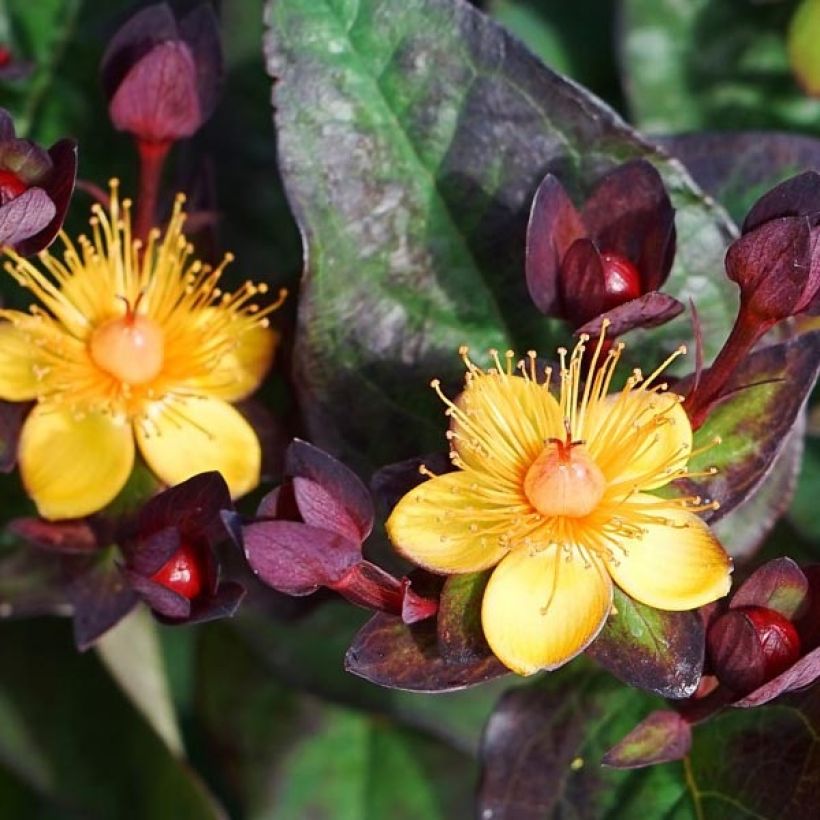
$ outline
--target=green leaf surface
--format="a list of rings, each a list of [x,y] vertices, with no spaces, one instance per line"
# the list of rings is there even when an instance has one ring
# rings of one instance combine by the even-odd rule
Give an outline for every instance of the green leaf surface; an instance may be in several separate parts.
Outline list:
[[[693,749],[688,764],[688,779],[699,809],[699,817],[710,818],[800,818],[813,816],[814,808],[820,804],[820,687],[815,685],[804,693],[783,698],[775,704],[753,709],[731,709],[695,729]]]
[[[282,177],[305,241],[308,262],[301,294],[295,367],[311,434],[317,442],[370,466],[434,449],[441,443],[441,406],[426,386],[433,375],[455,385],[463,371],[455,351],[465,342],[480,353],[490,347],[536,348],[548,354],[567,337],[537,314],[526,295],[523,271],[524,234],[531,195],[547,169],[554,171],[576,192],[589,187],[608,167],[634,156],[648,156],[661,171],[678,211],[679,256],[666,290],[684,301],[696,297],[710,347],[723,339],[734,313],[736,294],[721,272],[723,250],[731,229],[722,212],[703,198],[679,164],[658,153],[600,101],[539,63],[521,44],[463,0],[345,1],[273,0],[267,5],[267,70],[276,80],[274,96]],[[647,358],[692,336],[685,317],[640,341],[635,349]]]
[[[295,691],[271,675],[268,666],[225,626],[209,629],[199,651],[200,680],[209,682],[198,690],[199,715],[216,743],[217,766],[230,781],[234,799],[245,817],[273,820],[300,820],[308,817],[320,820],[380,820],[386,818],[445,820],[470,817],[471,790],[475,764],[470,757],[420,731],[403,727],[386,715],[370,714],[331,704]]]
[[[0,748],[12,748],[27,761],[20,772],[29,774],[28,782],[49,806],[62,807],[64,817],[170,820],[220,820],[224,814],[191,770],[173,757],[164,744],[130,704],[93,655],[80,655],[74,649],[67,624],[52,620],[0,625],[0,640],[3,661],[0,670],[0,704],[16,717],[12,735],[7,721],[0,721]]]
[[[614,609],[599,635],[585,653],[625,682],[670,698],[685,698],[694,692],[700,680],[704,657],[705,637],[701,617],[695,612],[671,612],[658,610],[640,603],[616,588],[614,592]]]
[[[641,128],[661,134],[706,129],[733,129],[775,128],[820,133],[820,101],[804,96],[791,73],[786,46],[786,33],[794,2],[757,3],[734,0],[623,0],[621,26],[621,60],[625,89],[633,119]]]
[[[166,744],[172,753],[180,757],[185,753],[172,702],[155,621],[145,607],[138,607],[113,629],[104,635],[95,647],[108,670],[137,708]]]

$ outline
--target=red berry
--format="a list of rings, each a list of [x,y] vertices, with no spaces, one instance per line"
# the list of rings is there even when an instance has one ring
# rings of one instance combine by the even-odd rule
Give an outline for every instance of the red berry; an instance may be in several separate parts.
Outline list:
[[[795,627],[788,619],[778,612],[764,607],[750,606],[738,608],[751,622],[754,627],[765,658],[765,671],[768,680],[778,675],[794,663],[800,655],[800,639]]]
[[[155,573],[151,576],[151,580],[190,600],[196,598],[202,590],[203,582],[203,571],[196,550],[191,546],[184,543],[173,556]]]
[[[800,640],[794,625],[778,612],[764,607],[748,606],[728,610],[711,625],[707,638],[709,652],[714,672],[722,683],[740,694],[748,693],[785,671],[800,657]]]
[[[8,64],[12,62],[12,55],[10,50],[4,45],[0,45],[0,68],[7,66]]]
[[[604,309],[609,310],[631,300],[639,297],[642,293],[640,275],[634,264],[624,257],[613,253],[603,253],[601,256],[603,267],[606,296]]]
[[[0,170],[0,204],[5,204],[14,199],[27,190],[28,186],[14,173],[8,170]]]

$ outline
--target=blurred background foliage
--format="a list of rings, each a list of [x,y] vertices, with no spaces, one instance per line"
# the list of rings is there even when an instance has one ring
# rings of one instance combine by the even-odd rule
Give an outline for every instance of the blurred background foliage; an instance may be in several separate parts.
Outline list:
[[[462,693],[426,697],[382,690],[343,672],[343,653],[366,614],[329,598],[302,606],[259,591],[236,621],[177,630],[156,626],[141,614],[117,629],[133,629],[135,652],[74,652],[68,623],[58,619],[0,620],[0,818],[212,818],[376,820],[387,818],[449,819],[473,816],[472,795],[480,776],[482,730],[509,679]],[[817,165],[820,103],[803,95],[788,67],[784,35],[796,3],[776,0],[487,0],[475,3],[506,26],[551,66],[597,93],[637,128],[660,138],[692,131],[778,130],[789,133],[764,140],[748,137],[669,141],[699,181],[738,218],[762,190],[802,166]],[[228,74],[221,105],[203,132],[173,153],[169,188],[186,187],[199,207],[220,213],[216,229],[200,239],[205,253],[237,252],[231,275],[289,285],[292,290],[283,326],[292,322],[302,262],[301,243],[278,177],[270,89],[262,52],[264,0],[225,0],[219,4]],[[37,66],[29,79],[0,83],[0,105],[12,111],[20,133],[47,144],[67,134],[79,140],[79,177],[103,185],[114,175],[132,190],[137,167],[130,140],[110,129],[96,71],[107,39],[138,4],[128,0],[0,0],[0,41]],[[629,818],[651,804],[657,817],[723,816],[719,798],[710,802],[686,791],[681,763],[639,772],[600,772],[596,759],[657,703],[657,699],[625,688],[583,660],[542,681],[545,747],[552,769],[516,770],[516,762],[488,761],[514,783],[523,777],[539,781],[533,803],[545,816]],[[820,558],[820,518],[815,514],[820,482],[820,415],[814,407],[800,484],[788,517],[778,525],[763,554]],[[15,476],[0,476],[1,520],[24,513],[27,504]],[[69,213],[69,231],[84,227],[90,198],[79,190]],[[502,702],[514,722],[518,698],[534,697],[532,682]],[[275,403],[287,408],[287,343]],[[746,729],[729,717],[719,726],[723,739]],[[6,278],[0,280],[4,300],[18,299]]]

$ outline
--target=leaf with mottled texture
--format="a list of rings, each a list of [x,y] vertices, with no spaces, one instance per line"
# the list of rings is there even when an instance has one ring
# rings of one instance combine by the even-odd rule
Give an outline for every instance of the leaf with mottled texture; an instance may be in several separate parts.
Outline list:
[[[620,741],[606,753],[602,761],[604,765],[620,769],[638,768],[681,759],[688,753],[691,746],[691,727],[677,712],[667,710],[654,711]]]
[[[658,152],[594,97],[542,65],[516,40],[463,0],[364,0],[360,3],[316,3],[311,0],[278,0],[267,5],[267,68],[276,81],[274,96],[282,176],[307,246],[307,269],[301,292],[296,351],[297,379],[311,434],[319,444],[370,467],[440,447],[441,407],[427,385],[435,374],[447,383],[461,380],[458,346],[552,350],[560,341],[527,300],[523,256],[527,215],[535,188],[549,170],[571,189],[584,194],[608,169],[630,158],[647,157],[660,171],[677,211],[680,251],[665,291],[684,302],[696,289],[711,356],[734,315],[736,298],[729,282],[715,275],[732,229],[720,210],[705,200],[679,165]],[[678,318],[635,349],[637,355],[656,358],[658,346],[670,348],[692,334],[687,320]]]
[[[625,682],[670,698],[686,698],[694,692],[700,680],[704,658],[705,640],[703,623],[697,612],[670,612],[654,609],[632,599],[619,589],[614,590],[614,608],[600,634],[586,651],[588,655]]]

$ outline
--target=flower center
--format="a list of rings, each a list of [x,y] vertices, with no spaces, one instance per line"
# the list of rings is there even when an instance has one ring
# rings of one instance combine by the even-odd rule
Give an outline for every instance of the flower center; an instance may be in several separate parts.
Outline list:
[[[547,517],[562,516],[577,518],[590,514],[598,505],[604,493],[606,481],[602,472],[586,450],[583,442],[572,442],[568,433],[566,441],[549,438],[544,449],[528,470],[524,480],[524,489],[527,497],[538,512]]]
[[[135,315],[129,310],[126,316],[108,321],[96,328],[91,336],[89,348],[91,357],[96,365],[122,382],[137,385],[146,383],[154,379],[161,371],[164,361],[164,336],[161,327],[151,319],[141,315]]]

